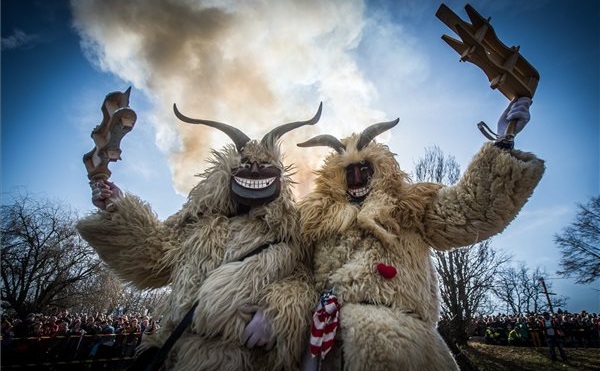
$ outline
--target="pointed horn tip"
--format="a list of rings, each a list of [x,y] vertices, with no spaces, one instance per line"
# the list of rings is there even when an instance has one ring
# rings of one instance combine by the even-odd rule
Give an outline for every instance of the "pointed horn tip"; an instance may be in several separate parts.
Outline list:
[[[321,145],[317,143],[325,136],[328,136],[326,135],[316,135],[318,136],[309,139],[303,142],[297,144],[298,147],[313,147],[319,145]]]
[[[372,125],[363,131],[360,135],[359,139],[357,143],[357,149],[360,150],[367,146],[375,137],[384,132],[394,127],[398,124],[399,118],[394,119],[396,120],[386,122],[382,122]]]
[[[180,113],[177,107],[176,103],[173,103],[173,110],[176,116],[178,117]]]
[[[341,153],[345,150],[345,146],[336,138],[331,135],[327,134],[323,134],[312,138],[304,142],[297,144],[298,147],[309,147],[326,146],[336,150],[336,152]]]
[[[318,109],[316,113],[312,119],[308,120],[307,124],[311,125],[315,125],[320,119],[322,112],[323,102],[321,101],[319,105]]]
[[[315,116],[318,116],[316,117],[320,118],[322,111],[323,106],[323,102],[321,101],[318,107],[318,108],[317,112]]]
[[[379,125],[382,125],[387,128],[384,130],[386,131],[396,126],[399,122],[399,118],[395,118],[397,119],[391,121],[385,122],[380,123]]]
[[[184,115],[179,111],[177,106],[176,103],[173,103],[173,110],[177,118],[178,118],[183,121],[184,121]]]
[[[184,114],[180,112],[175,102],[173,105],[173,110],[176,117],[180,120],[187,123],[192,123],[197,124],[196,120],[193,119],[184,115]]]

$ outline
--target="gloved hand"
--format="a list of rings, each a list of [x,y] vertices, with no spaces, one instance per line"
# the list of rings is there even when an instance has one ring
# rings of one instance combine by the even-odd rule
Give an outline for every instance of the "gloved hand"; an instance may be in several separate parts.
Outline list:
[[[110,199],[121,198],[123,194],[120,188],[113,183],[105,180],[99,180],[91,184],[92,192],[92,202],[94,205],[102,210],[107,210],[110,205]]]
[[[511,102],[503,113],[498,121],[497,130],[498,139],[502,139],[506,134],[506,130],[510,121],[513,120],[517,120],[514,131],[512,134],[515,135],[521,131],[530,120],[530,115],[529,108],[532,103],[532,99],[525,97],[521,97]]]
[[[270,319],[265,314],[263,310],[254,306],[246,306],[241,308],[242,312],[253,314],[251,321],[247,325],[242,335],[241,342],[248,348],[260,347],[264,346],[267,351],[271,350],[275,344],[275,338],[273,335],[273,327]]]

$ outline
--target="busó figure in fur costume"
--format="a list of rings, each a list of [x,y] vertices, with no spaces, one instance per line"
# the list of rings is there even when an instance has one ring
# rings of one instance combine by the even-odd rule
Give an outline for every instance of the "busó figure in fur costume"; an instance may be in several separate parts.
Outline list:
[[[124,193],[113,183],[105,181],[93,184],[93,202],[101,210],[79,222],[77,229],[119,277],[141,289],[156,288],[170,285],[172,290],[162,310],[161,328],[151,336],[144,336],[141,349],[160,348],[194,303],[198,302],[191,324],[176,342],[163,363],[167,370],[297,370],[306,344],[310,319],[310,311],[318,297],[308,268],[306,250],[299,242],[298,214],[294,204],[288,167],[282,163],[278,138],[287,132],[304,125],[313,125],[319,120],[322,106],[311,120],[286,124],[275,128],[260,140],[252,140],[237,128],[223,123],[187,118],[174,107],[176,116],[187,123],[207,125],[222,131],[235,143],[212,153],[211,166],[201,176],[201,181],[193,188],[181,210],[164,221],[159,221],[147,203],[132,194]],[[107,201],[113,202],[115,211],[106,210]]]
[[[325,293],[325,298],[334,297],[337,302],[322,301],[318,307],[323,317],[314,320],[322,326],[313,324],[311,343],[312,359],[305,365],[307,369],[316,369],[319,362],[322,370],[458,370],[457,366],[449,350],[435,329],[439,314],[438,282],[430,256],[430,249],[445,250],[473,244],[501,232],[515,217],[532,193],[544,171],[544,163],[532,154],[512,149],[512,136],[498,138],[495,143],[486,143],[472,161],[459,182],[454,187],[431,183],[411,183],[407,174],[402,171],[387,146],[374,142],[374,137],[398,124],[397,120],[370,126],[362,132],[340,140],[330,135],[320,135],[298,146],[328,146],[334,149],[317,172],[315,190],[299,203],[303,235],[314,245],[314,271],[318,289]],[[503,134],[509,120],[517,119],[517,133],[529,120],[530,98],[521,98],[509,105],[499,121],[499,132]],[[332,339],[335,328],[326,328],[338,322],[333,348]],[[323,312],[325,303],[332,309]]]

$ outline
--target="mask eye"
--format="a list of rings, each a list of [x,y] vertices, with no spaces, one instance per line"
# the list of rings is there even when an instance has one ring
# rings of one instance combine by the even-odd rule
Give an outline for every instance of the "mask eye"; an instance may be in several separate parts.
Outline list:
[[[257,166],[262,169],[264,168],[268,168],[273,167],[273,165],[269,163],[262,163]]]
[[[369,161],[363,160],[358,165],[359,170],[361,178],[363,181],[367,181],[371,179],[374,173],[373,169]]]
[[[245,158],[243,158],[239,166],[240,169],[247,169],[251,167],[251,163],[250,163],[249,159]]]
[[[364,160],[363,160],[359,162],[359,167],[361,174],[365,175],[367,172],[371,172],[372,175],[372,172],[370,163]]]

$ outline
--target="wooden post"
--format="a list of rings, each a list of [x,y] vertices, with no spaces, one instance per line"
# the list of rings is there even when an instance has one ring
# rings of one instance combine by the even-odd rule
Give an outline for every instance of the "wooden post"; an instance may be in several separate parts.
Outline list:
[[[554,314],[553,307],[550,298],[550,293],[548,293],[546,285],[544,280],[541,276],[538,281],[542,284],[543,290],[547,299],[549,307],[551,314]]]

